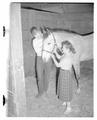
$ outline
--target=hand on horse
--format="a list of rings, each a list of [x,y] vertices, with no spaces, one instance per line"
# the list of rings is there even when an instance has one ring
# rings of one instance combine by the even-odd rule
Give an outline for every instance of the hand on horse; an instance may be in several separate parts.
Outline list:
[[[62,50],[58,48],[57,47],[56,51],[61,57],[63,54]]]

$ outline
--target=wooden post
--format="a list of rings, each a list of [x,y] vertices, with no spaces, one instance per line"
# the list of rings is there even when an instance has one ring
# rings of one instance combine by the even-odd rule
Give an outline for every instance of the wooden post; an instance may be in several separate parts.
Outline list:
[[[24,70],[23,53],[23,46],[22,35],[21,18],[21,7],[20,3],[11,3],[10,20],[10,39],[11,45],[10,43],[11,49],[11,58],[12,74],[13,78],[12,81],[14,89],[14,100],[16,111],[16,116],[26,116],[26,96],[25,85]]]

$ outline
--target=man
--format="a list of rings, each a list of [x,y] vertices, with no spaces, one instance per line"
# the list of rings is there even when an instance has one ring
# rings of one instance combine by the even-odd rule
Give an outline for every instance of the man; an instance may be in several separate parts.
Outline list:
[[[50,70],[50,62],[47,62],[42,59],[42,56],[43,52],[42,54],[43,50],[42,52],[43,46],[43,35],[41,31],[35,27],[32,27],[30,31],[32,35],[33,39],[32,37],[32,44],[36,54],[36,58],[35,62],[36,68],[35,66],[36,70],[36,76],[38,88],[38,95],[37,93],[36,97],[39,97],[47,92],[48,88],[48,81]]]

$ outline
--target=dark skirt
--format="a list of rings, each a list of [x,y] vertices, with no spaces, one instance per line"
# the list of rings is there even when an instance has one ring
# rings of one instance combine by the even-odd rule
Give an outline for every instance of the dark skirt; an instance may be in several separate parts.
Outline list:
[[[58,82],[58,95],[59,99],[66,102],[70,102],[72,99],[72,91],[73,93],[72,88],[73,82],[71,76],[71,71],[69,70],[64,70],[60,69],[59,77]]]

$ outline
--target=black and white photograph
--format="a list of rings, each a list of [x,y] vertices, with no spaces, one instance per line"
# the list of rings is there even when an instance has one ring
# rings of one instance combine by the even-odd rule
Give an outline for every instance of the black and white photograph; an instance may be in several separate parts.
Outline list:
[[[94,46],[94,3],[92,2],[59,2],[10,2],[10,22],[9,26],[10,30],[9,35],[9,51],[8,70],[7,93],[7,98],[3,98],[6,102],[7,106],[6,111],[7,117],[69,117],[94,117],[94,64],[94,56],[93,52]],[[6,35],[6,26],[3,26],[3,36]]]

